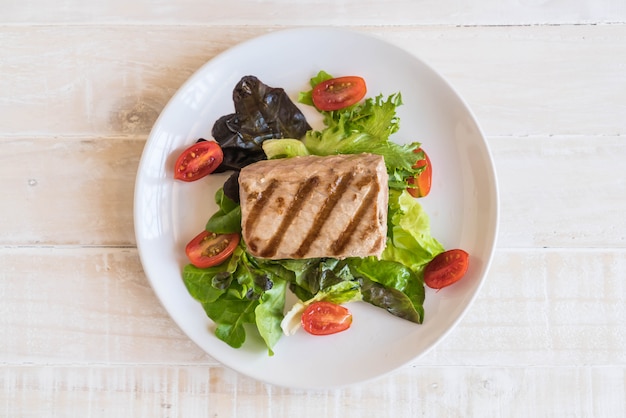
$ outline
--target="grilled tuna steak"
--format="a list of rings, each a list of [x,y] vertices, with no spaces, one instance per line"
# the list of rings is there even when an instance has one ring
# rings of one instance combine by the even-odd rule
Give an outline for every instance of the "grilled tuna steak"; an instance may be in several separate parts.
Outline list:
[[[356,154],[358,155],[311,156],[261,161],[243,168],[239,177],[243,238],[251,255],[271,259],[296,259],[326,257],[341,258],[381,255],[386,243],[388,191],[388,178],[383,157],[372,154]]]

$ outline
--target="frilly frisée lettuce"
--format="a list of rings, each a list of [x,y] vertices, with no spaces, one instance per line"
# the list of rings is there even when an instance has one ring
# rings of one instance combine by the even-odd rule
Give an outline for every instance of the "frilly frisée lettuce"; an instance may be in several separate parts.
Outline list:
[[[416,142],[404,146],[391,141],[388,137],[399,130],[399,119],[396,113],[396,108],[402,104],[401,93],[395,93],[384,99],[383,95],[379,95],[343,109],[334,111],[321,111],[325,127],[322,131],[308,130],[303,141],[310,154],[321,155],[371,153],[384,156],[389,178],[389,188],[402,190],[406,188],[408,179],[420,173],[424,169],[414,167],[416,160],[415,152],[421,145]],[[317,76],[311,79],[311,87],[315,84],[333,77],[321,70]],[[310,91],[299,94],[299,101],[304,104],[312,105],[311,95]]]

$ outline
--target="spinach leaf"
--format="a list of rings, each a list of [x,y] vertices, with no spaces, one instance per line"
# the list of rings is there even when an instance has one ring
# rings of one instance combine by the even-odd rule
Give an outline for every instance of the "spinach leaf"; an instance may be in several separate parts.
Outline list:
[[[346,260],[340,260],[329,258],[313,258],[315,259],[293,260],[277,260],[274,263],[283,267],[290,274],[282,277],[289,277],[290,285],[290,290],[296,294],[300,300],[305,301],[311,299],[319,292],[343,281],[353,280],[353,278]]]
[[[316,259],[309,268],[296,275],[296,284],[304,289],[313,295],[317,294],[320,290],[342,281],[342,274],[341,270],[345,267],[345,262],[333,259]]]
[[[218,206],[218,211],[211,216],[206,225],[205,230],[219,234],[223,234],[239,232],[241,231],[241,206],[225,195],[223,187],[216,192],[215,199]]]
[[[212,286],[212,281],[216,275],[224,271],[223,266],[218,266],[204,269],[200,269],[190,264],[183,267],[183,281],[188,291],[192,297],[200,302],[211,302],[216,300],[227,290]]]
[[[260,302],[255,309],[255,322],[261,336],[267,345],[270,356],[274,354],[272,348],[282,336],[281,322],[283,318],[287,285],[286,281],[282,280],[274,280],[272,288],[264,292],[260,298]]]
[[[285,298],[286,282],[270,272],[259,267],[255,259],[247,254],[244,247],[241,243],[228,261],[218,266],[202,269],[189,265],[183,267],[183,280],[190,294],[201,303],[208,317],[217,324],[215,335],[228,344],[236,348],[241,347],[246,338],[245,323],[255,324],[266,343],[271,355],[273,346],[280,337],[280,323],[282,319]]]
[[[226,292],[219,298],[213,302],[203,303],[202,305],[208,317],[214,321],[217,325],[215,333],[218,338],[235,348],[241,347],[245,341],[246,335],[244,324],[249,323],[254,323],[255,319],[254,314],[255,309],[259,304],[258,300],[249,300],[245,298],[241,299],[235,292]]]
[[[232,282],[239,267],[239,261],[245,254],[245,250],[238,246],[235,250],[228,261],[216,266],[207,268],[198,268],[190,264],[184,266],[182,274],[183,281],[187,289],[192,297],[202,303],[215,301],[229,289]]]

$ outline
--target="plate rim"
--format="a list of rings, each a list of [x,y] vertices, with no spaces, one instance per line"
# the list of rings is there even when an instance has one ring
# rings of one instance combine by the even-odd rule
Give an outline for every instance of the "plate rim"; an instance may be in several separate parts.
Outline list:
[[[428,70],[442,81],[466,112],[480,137],[488,164],[485,168],[489,172],[490,188],[493,193],[493,212],[492,232],[486,241],[490,242],[488,255],[478,284],[470,296],[467,303],[460,313],[447,329],[443,330],[425,349],[415,355],[409,360],[389,370],[385,373],[373,375],[368,378],[332,385],[324,385],[323,388],[342,387],[374,380],[393,372],[424,355],[430,351],[451,333],[465,316],[474,303],[484,285],[492,265],[496,250],[500,219],[499,185],[492,153],[483,131],[473,111],[464,98],[446,78],[432,66],[414,54],[384,39],[373,34],[333,27],[306,27],[274,30],[245,40],[232,46],[210,58],[182,83],[163,108],[153,125],[145,143],[138,166],[133,199],[133,220],[137,249],[144,272],[159,301],[169,316],[190,340],[194,342],[203,351],[226,367],[258,380],[278,386],[306,389],[319,389],[319,386],[284,384],[274,379],[261,378],[225,362],[222,358],[210,353],[185,331],[185,327],[169,310],[166,302],[156,287],[153,278],[148,275],[146,255],[142,249],[144,244],[139,235],[140,229],[138,225],[141,205],[138,194],[141,189],[140,179],[142,171],[147,163],[147,151],[154,141],[154,134],[163,118],[165,118],[178,98],[204,74],[208,67],[218,64],[222,60],[258,42],[266,42],[275,37],[289,36],[290,33],[341,33],[380,43],[410,57]]]

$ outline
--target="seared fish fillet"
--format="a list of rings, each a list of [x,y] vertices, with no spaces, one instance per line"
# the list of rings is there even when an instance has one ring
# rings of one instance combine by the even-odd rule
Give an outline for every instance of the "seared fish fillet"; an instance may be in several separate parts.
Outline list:
[[[242,216],[242,235],[250,253],[257,257],[271,259],[296,259],[325,257],[342,258],[351,257],[380,256],[386,244],[388,192],[388,177],[382,156],[371,154],[356,155],[310,156],[261,161],[245,167],[240,172],[239,179]]]

